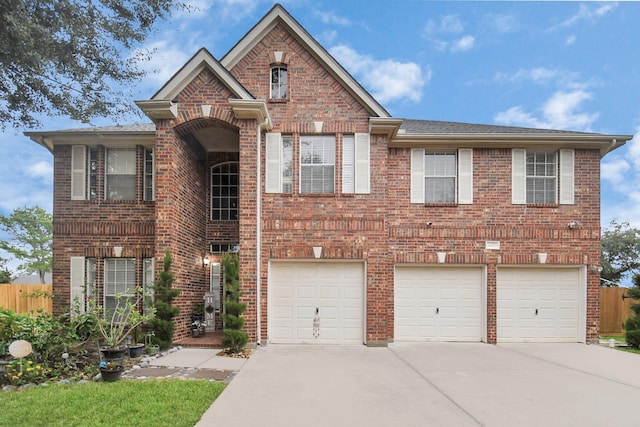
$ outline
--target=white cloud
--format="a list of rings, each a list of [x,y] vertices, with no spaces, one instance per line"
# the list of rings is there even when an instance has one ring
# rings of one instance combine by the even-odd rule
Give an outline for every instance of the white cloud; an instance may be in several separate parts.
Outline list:
[[[150,52],[149,59],[144,61],[139,62],[141,68],[148,72],[148,78],[151,79],[154,87],[165,83],[187,62],[190,56],[184,53],[183,49],[175,45],[171,45],[168,40],[158,40],[146,46],[142,49],[139,49],[133,54],[145,56],[145,52]]]
[[[602,180],[609,181],[614,184],[619,184],[623,182],[626,178],[627,173],[631,168],[627,160],[622,158],[616,158],[611,161],[604,161],[601,166],[601,176]]]
[[[565,45],[569,46],[575,43],[576,39],[576,36],[574,35],[572,35],[568,37],[567,38],[565,41]]]
[[[640,185],[640,126],[638,126],[634,138],[623,147],[607,155],[602,161],[601,170],[602,187],[601,192],[603,200],[602,209],[602,225],[606,226],[614,219],[629,221],[633,227],[640,227],[640,193],[638,189]]]
[[[331,24],[343,26],[347,26],[351,24],[349,19],[338,15],[334,12],[322,12],[316,10],[315,15],[319,17],[322,23],[327,24]]]
[[[617,7],[617,2],[607,2],[607,3],[594,6],[592,5],[580,4],[578,11],[576,14],[562,22],[558,27],[570,27],[582,21],[592,21],[602,17]],[[558,28],[556,27],[552,29]]]
[[[39,161],[27,167],[27,173],[30,177],[35,178],[41,179],[46,182],[52,182],[53,172],[53,166],[49,162],[43,161]]]
[[[507,125],[549,129],[565,129],[581,131],[590,131],[592,125],[599,116],[599,113],[585,113],[580,111],[584,102],[592,99],[592,94],[583,90],[575,90],[570,92],[562,91],[555,92],[542,106],[536,115],[526,111],[520,106],[512,107],[505,111],[497,113],[493,118],[496,123]]]
[[[576,87],[576,82],[579,75],[576,73],[558,69],[551,69],[544,67],[536,67],[538,68],[526,69],[521,69],[516,72],[511,74],[498,72],[494,77],[495,81],[518,83],[530,81],[537,84],[543,84],[554,83],[565,86]]]
[[[500,33],[506,33],[514,31],[518,27],[518,23],[516,18],[512,15],[498,14],[486,14],[485,19],[491,28]]]
[[[460,52],[467,51],[473,48],[475,39],[472,35],[466,35],[456,40],[449,40],[443,39],[464,32],[464,26],[458,15],[447,15],[442,17],[437,22],[432,19],[428,20],[423,30],[423,35],[437,50],[442,51]]]
[[[328,51],[351,73],[358,76],[358,79],[380,103],[408,100],[414,102],[420,101],[423,87],[431,78],[430,70],[423,72],[418,64],[411,62],[401,62],[390,59],[378,60],[366,55],[362,55],[345,45],[336,45]]]
[[[460,52],[467,51],[473,48],[474,46],[475,38],[472,36],[466,35],[468,36],[465,36],[453,43],[451,47],[451,51],[456,52]]]

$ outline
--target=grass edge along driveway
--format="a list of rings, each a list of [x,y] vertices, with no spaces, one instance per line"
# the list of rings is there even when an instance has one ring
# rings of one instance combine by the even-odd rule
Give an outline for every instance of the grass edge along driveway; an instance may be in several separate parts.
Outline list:
[[[224,383],[201,380],[158,379],[147,380],[121,380],[113,383],[91,382],[80,384],[53,384],[47,387],[39,386],[14,391],[0,392],[0,425],[19,427],[40,425],[53,426],[113,426],[156,427],[162,425],[170,425],[176,427],[193,427],[204,413],[226,387]]]

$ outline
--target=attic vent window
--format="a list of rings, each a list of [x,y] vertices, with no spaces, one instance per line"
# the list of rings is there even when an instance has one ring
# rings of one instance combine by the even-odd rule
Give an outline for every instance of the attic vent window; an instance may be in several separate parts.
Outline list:
[[[286,65],[279,64],[271,67],[271,99],[287,99],[288,88],[288,84],[287,69]]]

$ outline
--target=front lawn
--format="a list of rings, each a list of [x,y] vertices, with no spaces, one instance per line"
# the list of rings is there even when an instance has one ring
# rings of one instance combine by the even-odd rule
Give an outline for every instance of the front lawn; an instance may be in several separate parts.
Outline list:
[[[38,386],[30,388],[0,393],[0,426],[80,426],[84,427],[105,426],[125,426],[148,427],[168,426],[181,427],[193,427],[226,386],[222,383],[202,380],[152,379],[148,380],[121,380],[113,383],[91,382],[84,384],[54,384],[47,387]]]

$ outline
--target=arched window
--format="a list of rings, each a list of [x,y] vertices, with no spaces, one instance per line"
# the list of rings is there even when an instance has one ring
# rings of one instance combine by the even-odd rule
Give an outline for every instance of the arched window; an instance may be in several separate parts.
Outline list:
[[[288,78],[287,77],[287,69],[286,65],[271,66],[271,99],[286,99],[287,97]]]
[[[213,166],[211,169],[211,220],[225,220],[238,221],[239,170],[238,162],[228,162]]]

